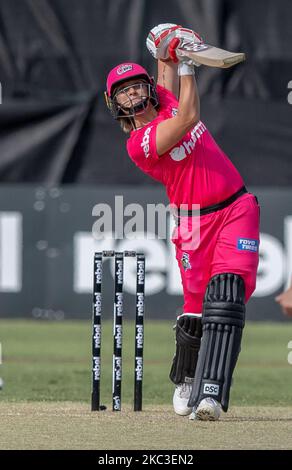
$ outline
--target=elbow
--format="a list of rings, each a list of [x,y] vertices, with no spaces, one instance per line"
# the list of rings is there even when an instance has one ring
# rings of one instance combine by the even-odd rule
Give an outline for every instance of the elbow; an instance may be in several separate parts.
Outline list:
[[[194,114],[192,118],[192,121],[193,125],[197,125],[199,123],[200,119],[200,113],[198,112]]]
[[[200,113],[197,112],[192,114],[186,118],[186,124],[189,130],[198,124],[200,120]]]
[[[188,112],[182,112],[178,111],[177,118],[182,124],[186,129],[187,131],[194,127],[200,120],[200,113],[199,109],[194,108]]]
[[[200,113],[198,112],[194,112],[184,113],[178,112],[178,113],[175,119],[176,119],[177,125],[181,130],[182,133],[184,134],[188,132],[192,129],[199,123],[200,119]]]

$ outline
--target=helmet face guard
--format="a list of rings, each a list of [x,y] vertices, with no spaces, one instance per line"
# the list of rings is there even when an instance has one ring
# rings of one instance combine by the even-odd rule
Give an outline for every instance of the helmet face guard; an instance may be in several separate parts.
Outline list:
[[[147,109],[149,102],[155,107],[159,106],[158,99],[153,78],[150,77],[145,69],[139,65],[134,63],[123,63],[111,70],[107,79],[107,90],[105,93],[105,97],[106,103],[111,113],[115,119],[128,118],[134,118],[136,114],[142,112]],[[140,88],[140,93],[141,100],[135,103],[137,96],[134,100],[129,94],[130,88],[136,87]],[[129,86],[121,87],[122,83],[130,80],[132,81],[137,79],[137,83]],[[121,101],[121,97],[126,99]]]
[[[121,86],[114,90],[111,99],[106,93],[106,99],[107,105],[115,119],[128,118],[134,118],[138,114],[146,110],[150,102],[154,107],[158,107],[158,99],[154,84],[140,79],[137,76],[137,83],[134,83],[121,88]],[[136,91],[136,95],[134,96],[129,93],[134,89]]]

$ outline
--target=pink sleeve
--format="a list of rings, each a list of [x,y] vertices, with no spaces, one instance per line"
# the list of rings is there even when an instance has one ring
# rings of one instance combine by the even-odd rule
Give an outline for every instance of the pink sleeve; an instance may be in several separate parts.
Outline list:
[[[150,169],[158,162],[159,158],[156,147],[156,131],[158,122],[150,123],[146,128],[146,126],[142,129],[133,133],[127,142],[127,149],[130,157],[134,162],[138,166],[142,169],[146,171]]]
[[[131,136],[128,140],[127,145],[127,149],[131,159],[141,168],[146,169],[150,168],[161,157],[157,154],[156,141],[156,134],[157,126],[159,122],[154,120],[142,129],[131,134]],[[164,111],[165,118],[172,117],[174,108],[177,110],[178,102],[175,96],[168,90],[157,84],[157,91],[159,99],[159,111]]]
[[[156,133],[157,127],[161,119],[155,120],[139,130],[132,132],[130,137],[127,142],[127,150],[130,157],[137,166],[145,172],[149,174],[156,179],[163,182],[165,178],[165,164],[162,157],[157,154],[156,141]],[[175,96],[169,91],[161,86],[157,85],[157,91],[159,99],[159,114],[162,110],[165,119],[172,117],[174,110],[177,110],[178,102]]]

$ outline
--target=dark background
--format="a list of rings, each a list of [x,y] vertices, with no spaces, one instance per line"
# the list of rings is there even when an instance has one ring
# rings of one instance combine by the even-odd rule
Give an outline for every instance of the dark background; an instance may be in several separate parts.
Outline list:
[[[291,0],[240,0],[163,0],[0,0],[0,79],[3,90],[3,103],[0,107],[0,182],[24,182],[57,185],[66,183],[91,184],[157,184],[135,167],[126,155],[124,142],[126,138],[105,107],[103,96],[107,74],[112,67],[123,61],[140,62],[155,76],[155,63],[145,47],[145,38],[152,25],[164,22],[175,22],[197,30],[208,43],[235,51],[245,51],[248,61],[229,70],[219,70],[203,67],[196,71],[201,98],[202,119],[242,174],[247,185],[291,185],[292,177],[291,153],[292,141],[292,108],[288,103],[288,84],[292,77],[292,13]]]

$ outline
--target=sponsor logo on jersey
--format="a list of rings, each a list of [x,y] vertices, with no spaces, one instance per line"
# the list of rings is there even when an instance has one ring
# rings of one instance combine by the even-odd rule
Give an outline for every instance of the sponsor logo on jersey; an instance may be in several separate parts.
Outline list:
[[[144,134],[142,141],[141,146],[144,152],[145,158],[148,158],[150,154],[149,152],[150,150],[149,141],[150,143],[150,135],[149,135],[153,126],[149,126],[151,127],[148,127]]]
[[[170,153],[171,158],[175,161],[180,161],[187,157],[186,151],[183,145],[179,146],[181,147],[177,147],[171,150]]]
[[[133,69],[133,66],[130,64],[125,64],[121,66],[117,69],[117,74],[120,75],[121,75]]]
[[[205,131],[207,130],[204,124],[201,121],[192,129],[191,134],[191,138],[187,140],[183,141],[183,143],[178,147],[174,147],[169,153],[171,157],[174,161],[180,161],[182,160],[192,153],[192,152],[195,147],[196,143],[200,138]]]
[[[257,240],[245,238],[239,238],[237,241],[237,246],[238,250],[252,252],[258,252],[259,246],[259,241]]]

